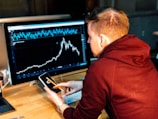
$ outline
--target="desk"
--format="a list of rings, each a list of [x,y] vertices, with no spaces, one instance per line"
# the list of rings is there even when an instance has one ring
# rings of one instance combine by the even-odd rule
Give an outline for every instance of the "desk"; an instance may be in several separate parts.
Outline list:
[[[5,88],[3,92],[3,95],[8,101],[16,110],[5,114],[0,115],[0,118],[3,119],[11,119],[20,116],[24,116],[24,118],[22,119],[57,119],[61,119],[61,117],[57,111],[55,105],[52,104],[47,97],[43,90],[36,85],[37,84],[30,86],[29,83],[25,83],[23,84],[22,84]]]
[[[56,110],[56,106],[47,98],[46,94],[37,84],[31,85],[30,86],[30,82],[26,82],[28,83],[19,84],[14,86],[9,86],[3,89],[3,95],[8,101],[16,110],[11,112],[0,115],[0,119],[13,119],[19,116],[23,116],[25,117],[20,119],[62,119],[62,117]],[[85,74],[85,72],[81,72],[76,74],[67,76],[68,77],[63,77],[64,82],[65,81],[70,80],[78,80],[82,78]],[[99,119],[105,119],[100,116]],[[73,106],[75,105],[70,105]]]
[[[0,115],[0,119],[12,119],[19,116],[24,116],[24,118],[22,119],[60,119],[62,118],[60,114],[56,111],[56,106],[47,98],[46,94],[37,84],[31,85],[30,86],[30,82],[26,82],[28,83],[24,83],[12,86],[9,86],[3,89],[3,95],[7,100],[16,110],[11,112]],[[78,73],[77,72],[73,72],[73,76],[72,74],[65,74],[66,76],[63,75],[62,79],[63,81],[72,80],[77,80],[82,79],[82,78],[85,74],[86,69]],[[56,78],[58,77],[53,77]],[[61,79],[61,76],[60,77]]]

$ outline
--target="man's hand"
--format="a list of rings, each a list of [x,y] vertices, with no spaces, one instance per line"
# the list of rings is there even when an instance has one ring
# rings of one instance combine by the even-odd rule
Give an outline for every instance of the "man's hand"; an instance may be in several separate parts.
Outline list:
[[[78,91],[82,89],[83,85],[83,81],[67,81],[69,82],[64,82],[60,83],[53,87],[55,88],[59,88],[60,87],[64,89],[65,90],[65,94],[63,95],[67,96],[65,95],[69,95]]]

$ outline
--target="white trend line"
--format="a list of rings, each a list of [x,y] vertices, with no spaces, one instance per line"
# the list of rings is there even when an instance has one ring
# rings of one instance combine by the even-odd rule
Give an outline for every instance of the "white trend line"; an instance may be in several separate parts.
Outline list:
[[[13,46],[15,46],[15,45],[20,43],[24,43],[26,41],[20,41],[16,42],[13,42]]]
[[[58,55],[56,57],[52,57],[51,59],[40,65],[35,65],[29,66],[23,70],[22,70],[16,73],[19,74],[25,72],[30,69],[35,68],[40,68],[46,65],[54,60],[57,61],[57,60],[61,55],[64,47],[65,45],[65,50],[70,49],[68,48],[72,48],[72,51],[75,52],[75,50],[79,57],[80,53],[80,51],[76,48],[78,47],[74,47],[72,43],[71,45],[71,41],[68,41],[68,44],[65,40],[65,39],[64,37],[60,45],[61,49],[59,51]]]

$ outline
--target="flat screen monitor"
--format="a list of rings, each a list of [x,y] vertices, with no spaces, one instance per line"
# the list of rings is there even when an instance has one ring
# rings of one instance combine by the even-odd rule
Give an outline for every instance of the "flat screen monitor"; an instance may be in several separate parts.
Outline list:
[[[7,70],[8,68],[8,60],[6,46],[6,42],[4,28],[4,24],[7,23],[19,22],[30,21],[37,21],[46,20],[63,19],[67,19],[71,18],[70,14],[57,14],[55,15],[47,15],[31,16],[16,17],[4,18],[0,18],[0,70]]]
[[[87,36],[86,25],[85,20],[66,19],[68,20],[53,20],[45,21],[45,20],[30,22],[8,23],[4,24],[6,40],[8,57],[9,63],[9,68],[11,84],[17,84],[37,79],[38,76],[43,73],[46,72],[50,73],[52,76],[81,69],[87,68],[90,62],[89,59],[87,44]]]

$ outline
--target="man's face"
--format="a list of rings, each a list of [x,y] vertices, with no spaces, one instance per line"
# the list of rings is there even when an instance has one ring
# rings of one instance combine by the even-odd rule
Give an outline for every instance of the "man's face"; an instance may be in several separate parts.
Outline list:
[[[100,45],[101,40],[99,35],[92,30],[91,27],[91,23],[89,23],[88,26],[88,38],[87,42],[90,44],[91,52],[92,52],[94,57],[99,57],[102,51],[102,47]]]

